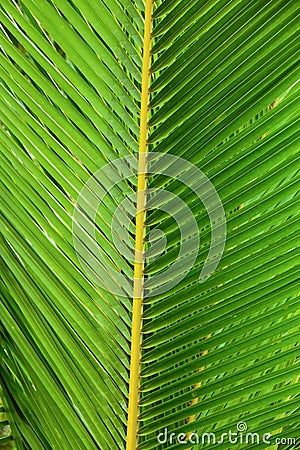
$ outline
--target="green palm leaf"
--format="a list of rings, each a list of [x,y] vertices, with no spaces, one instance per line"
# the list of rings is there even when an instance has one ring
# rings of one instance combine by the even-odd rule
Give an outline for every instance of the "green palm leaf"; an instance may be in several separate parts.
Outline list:
[[[202,448],[212,432],[218,441],[223,433],[241,431],[241,425],[260,436],[255,448],[296,448],[296,429],[299,417],[297,346],[299,322],[298,283],[299,252],[298,61],[298,9],[295,1],[174,1],[84,0],[3,0],[0,12],[2,26],[0,67],[1,81],[1,253],[1,400],[1,427],[10,424],[17,449],[120,449]],[[217,448],[246,448],[245,441],[229,442],[227,436]]]

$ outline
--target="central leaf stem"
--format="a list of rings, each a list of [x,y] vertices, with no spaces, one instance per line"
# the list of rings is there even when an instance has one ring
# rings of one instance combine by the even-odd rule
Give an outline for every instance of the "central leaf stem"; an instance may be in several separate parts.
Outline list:
[[[151,44],[152,14],[152,0],[146,0],[143,51],[142,76],[141,105],[140,118],[139,154],[138,177],[137,200],[136,228],[135,247],[134,278],[134,285],[132,327],[131,350],[129,393],[128,420],[127,437],[126,450],[136,450],[138,445],[139,411],[141,355],[143,302],[144,292],[143,288],[144,278],[144,260],[143,256],[144,248],[146,205],[146,195],[145,191],[146,187],[147,159],[148,117],[149,91],[150,80]]]

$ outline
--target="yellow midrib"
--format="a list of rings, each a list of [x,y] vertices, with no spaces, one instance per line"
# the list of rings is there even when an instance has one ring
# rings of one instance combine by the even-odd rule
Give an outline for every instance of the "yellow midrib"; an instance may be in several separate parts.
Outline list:
[[[149,87],[150,83],[150,61],[152,17],[152,8],[153,4],[152,0],[146,0],[145,9],[144,36],[143,47],[142,82],[140,120],[139,153],[138,176],[136,225],[135,250],[133,300],[131,349],[129,392],[128,421],[127,432],[126,450],[136,450],[138,445],[138,429],[140,378],[141,342],[142,321],[143,307],[143,278],[144,264],[141,256],[144,250],[145,222],[145,214],[146,198],[145,194],[146,184],[146,174],[147,164],[146,160],[147,152],[148,124]]]

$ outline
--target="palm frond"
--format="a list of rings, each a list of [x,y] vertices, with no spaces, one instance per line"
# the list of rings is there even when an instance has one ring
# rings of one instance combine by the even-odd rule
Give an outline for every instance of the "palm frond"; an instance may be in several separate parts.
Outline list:
[[[283,438],[291,438],[284,448],[296,448],[296,428],[299,415],[297,349],[299,321],[298,282],[299,254],[299,156],[298,9],[295,1],[176,1],[62,0],[3,0],[0,12],[2,27],[0,69],[1,110],[0,145],[2,191],[1,196],[1,395],[17,449],[47,449],[138,449],[182,448],[182,439],[187,447],[202,448],[201,436],[239,431],[241,422],[252,433],[273,435],[269,444],[261,441],[256,448],[277,448]],[[182,237],[179,220],[187,233],[185,254],[181,254]],[[205,266],[210,278],[198,279]],[[218,447],[228,449],[228,439],[218,443]],[[187,269],[188,258],[194,258],[192,266]],[[200,245],[193,245],[195,236],[200,238]],[[200,442],[189,441],[197,433]],[[245,448],[245,443],[240,441],[236,448]]]

